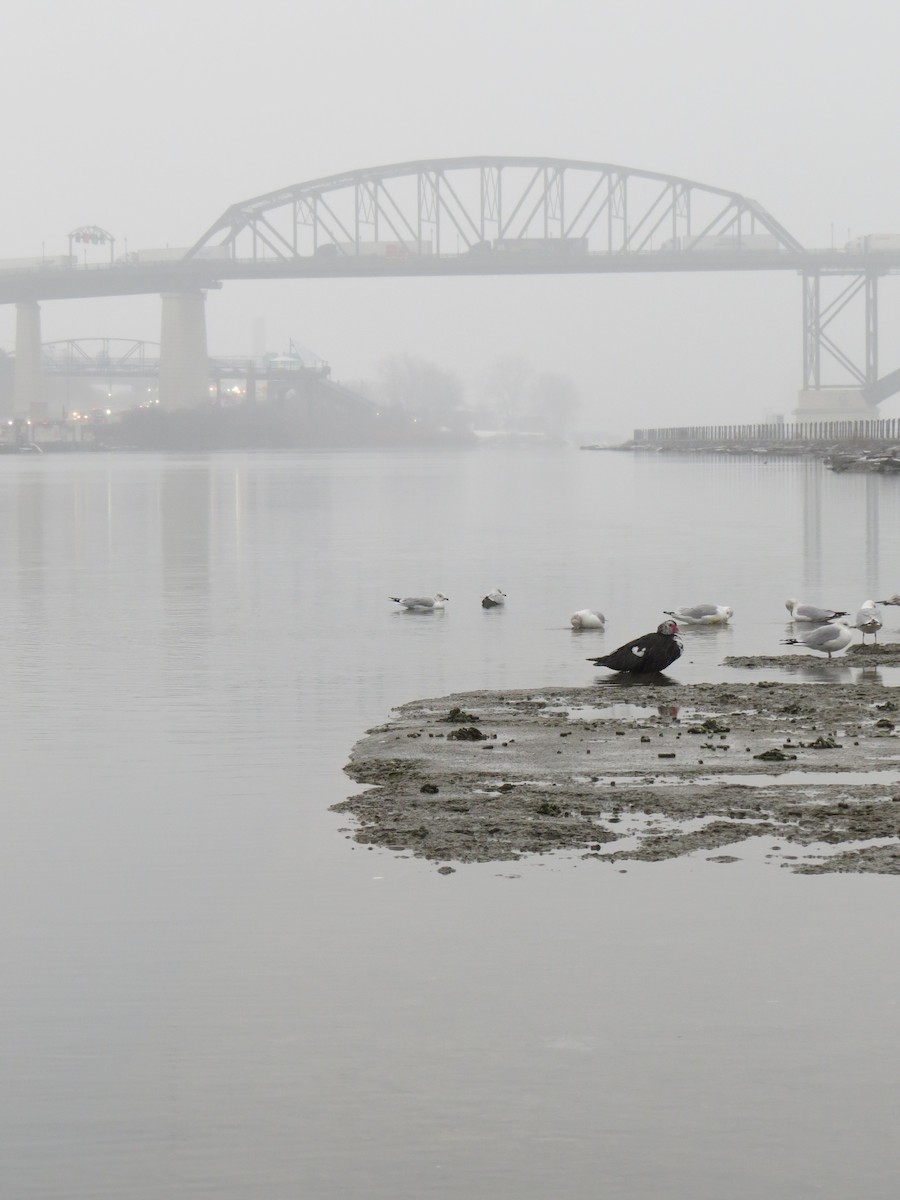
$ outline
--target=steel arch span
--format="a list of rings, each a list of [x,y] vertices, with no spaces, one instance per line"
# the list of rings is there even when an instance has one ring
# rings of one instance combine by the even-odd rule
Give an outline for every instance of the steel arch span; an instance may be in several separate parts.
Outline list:
[[[803,247],[760,203],[731,191],[674,176],[604,163],[545,157],[471,157],[414,161],[348,172],[287,187],[231,205],[186,254],[186,259],[219,258],[249,261],[372,256],[384,258],[539,255],[545,250],[556,256],[658,254],[701,257],[707,250],[803,254]]]

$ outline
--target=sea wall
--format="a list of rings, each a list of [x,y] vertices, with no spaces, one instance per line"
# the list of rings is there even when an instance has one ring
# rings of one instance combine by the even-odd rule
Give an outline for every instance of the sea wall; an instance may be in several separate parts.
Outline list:
[[[881,420],[666,427],[635,429],[632,439],[620,448],[650,451],[731,454],[760,454],[830,458],[835,456],[861,460],[865,458],[900,462],[900,419]]]

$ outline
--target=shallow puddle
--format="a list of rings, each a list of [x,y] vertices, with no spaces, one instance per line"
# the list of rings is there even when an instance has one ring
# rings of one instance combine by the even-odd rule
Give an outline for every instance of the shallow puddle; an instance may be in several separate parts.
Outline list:
[[[680,721],[707,718],[716,714],[685,708],[675,704],[667,705],[645,706],[623,702],[601,707],[587,706],[575,707],[561,706],[547,709],[546,713],[557,715],[562,714],[567,716],[569,720],[587,723],[594,721],[613,721],[644,720],[661,718],[668,721]]]
[[[863,786],[879,784],[894,785],[900,783],[900,770],[895,769],[875,770],[866,771],[817,771],[793,770],[775,774],[753,773],[737,773],[705,776],[699,781],[705,784],[726,784],[763,787],[774,785],[814,784],[818,785]]]
[[[648,773],[626,776],[602,776],[591,779],[598,787],[673,786],[720,786],[724,785],[754,787],[810,785],[844,786],[867,786],[881,784],[885,786],[894,786],[900,784],[900,769],[861,771],[816,771],[794,770],[771,774],[759,772],[685,775],[663,773],[655,775]]]
[[[557,712],[564,712],[570,720],[587,722],[597,720],[640,720],[659,717],[661,714],[659,706],[644,706],[627,703],[618,703],[601,708],[586,706],[580,708],[551,710]]]

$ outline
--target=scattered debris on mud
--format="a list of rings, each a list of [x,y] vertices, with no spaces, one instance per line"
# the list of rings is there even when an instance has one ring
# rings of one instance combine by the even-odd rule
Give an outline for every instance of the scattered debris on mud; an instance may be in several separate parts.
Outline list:
[[[894,690],[873,682],[827,685],[762,681],[755,684],[648,685],[469,693],[405,704],[388,723],[370,731],[354,748],[346,772],[366,789],[333,807],[355,818],[348,834],[359,842],[446,863],[503,861],[560,850],[620,866],[630,860],[658,861],[699,853],[716,864],[759,856],[803,873],[842,871],[900,874],[900,706]]]

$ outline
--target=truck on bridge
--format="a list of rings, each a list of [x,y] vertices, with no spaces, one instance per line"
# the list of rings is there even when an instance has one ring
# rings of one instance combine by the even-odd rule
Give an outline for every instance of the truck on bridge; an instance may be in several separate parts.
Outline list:
[[[183,260],[190,252],[190,247],[165,247],[141,249],[127,252],[119,256],[116,261],[121,264],[136,264],[179,261]],[[205,260],[219,260],[231,258],[230,246],[225,245],[215,245],[202,247],[195,251],[192,257]]]
[[[0,260],[0,271],[44,270],[49,269],[66,269],[76,266],[77,260],[74,256],[64,255],[43,256],[28,258],[6,259]]]
[[[678,252],[685,251],[731,253],[747,251],[777,251],[785,249],[773,234],[743,234],[730,233],[709,235],[686,235],[670,238],[660,246],[660,252]]]
[[[492,245],[493,252],[504,254],[546,254],[572,256],[577,256],[588,253],[589,245],[587,237],[568,238],[564,237],[511,237],[495,239]]]
[[[863,252],[896,251],[900,250],[900,234],[868,234],[856,238],[847,243],[844,249],[848,252]]]
[[[377,241],[362,241],[358,242],[338,242],[324,243],[316,248],[315,256],[321,258],[334,258],[343,256],[356,257],[380,257],[392,259],[400,259],[418,255],[428,256],[433,254],[432,242],[411,240]]]

